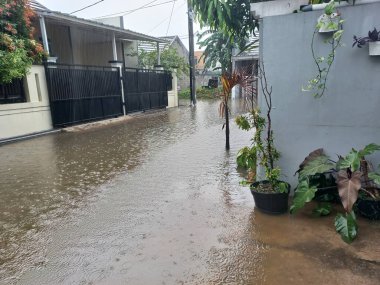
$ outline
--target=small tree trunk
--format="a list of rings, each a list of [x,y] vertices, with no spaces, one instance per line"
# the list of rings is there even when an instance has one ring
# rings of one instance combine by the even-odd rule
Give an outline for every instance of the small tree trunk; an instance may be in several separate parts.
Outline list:
[[[228,106],[229,105],[225,104],[225,111],[224,109],[226,121],[225,125],[226,131],[226,150],[229,150],[230,148],[230,142],[229,137],[230,133],[229,124],[229,117]]]

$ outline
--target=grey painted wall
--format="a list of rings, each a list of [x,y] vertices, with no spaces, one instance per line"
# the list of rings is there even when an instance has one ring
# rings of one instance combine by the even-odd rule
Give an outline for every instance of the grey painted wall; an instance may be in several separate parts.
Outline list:
[[[322,11],[318,11],[263,18],[261,34],[260,55],[264,62],[268,80],[273,87],[273,103],[275,108],[272,114],[273,124],[275,135],[275,143],[282,155],[278,165],[283,169],[284,178],[295,185],[297,179],[293,175],[299,164],[308,153],[317,148],[323,147],[327,153],[333,156],[338,153],[345,154],[353,147],[360,148],[371,142],[380,143],[380,57],[369,57],[368,52],[368,46],[361,49],[351,47],[353,35],[365,36],[369,29],[376,27],[380,30],[380,3],[345,7],[339,9],[345,20],[343,42],[345,46],[340,48],[337,52],[336,60],[332,67],[328,82],[328,89],[323,98],[317,99],[313,98],[312,93],[301,92],[301,87],[307,85],[307,81],[316,74],[316,68],[313,62],[310,47],[311,39],[316,22]],[[317,35],[317,53],[321,55],[328,55],[328,46],[323,41],[323,36]],[[263,99],[260,93],[259,100],[260,108],[264,107]],[[374,166],[379,164],[379,156],[373,158]]]

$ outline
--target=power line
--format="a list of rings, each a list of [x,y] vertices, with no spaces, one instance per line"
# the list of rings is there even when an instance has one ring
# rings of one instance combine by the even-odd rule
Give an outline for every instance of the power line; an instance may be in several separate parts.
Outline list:
[[[120,16],[126,16],[132,13],[140,10],[145,9],[162,5],[178,1],[176,0],[172,0],[160,3],[155,4],[153,5],[149,5],[152,4],[157,1],[159,0],[154,0],[139,7],[131,10],[128,10],[116,13],[105,15],[95,18],[96,19],[119,15]]]
[[[169,19],[169,17],[166,18],[161,21],[150,30],[147,32],[149,33],[153,31]],[[183,5],[181,5],[176,8],[177,10],[186,4],[186,1],[186,0],[185,1],[185,2],[181,4]]]
[[[71,12],[70,15],[81,11],[93,6],[94,6],[104,1],[105,0],[102,0],[98,1],[92,4],[87,6],[75,11]]]
[[[172,18],[174,8],[175,4],[175,0],[173,3],[171,12],[169,21],[166,33],[166,37],[168,34],[168,33],[170,26]]]

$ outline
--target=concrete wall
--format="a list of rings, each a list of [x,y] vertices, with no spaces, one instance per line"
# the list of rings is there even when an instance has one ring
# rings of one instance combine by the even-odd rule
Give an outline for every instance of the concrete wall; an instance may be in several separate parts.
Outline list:
[[[254,16],[258,18],[261,17],[280,15],[292,13],[294,10],[298,10],[300,7],[300,5],[304,5],[309,3],[309,0],[276,0],[274,1],[268,1],[253,3],[251,3],[251,10]]]
[[[380,3],[345,7],[338,9],[345,20],[343,42],[346,46],[339,48],[329,77],[327,91],[323,98],[317,99],[313,98],[311,93],[302,92],[301,87],[306,85],[308,80],[316,75],[316,68],[313,62],[310,47],[311,39],[316,22],[322,11],[311,12],[264,18],[261,27],[262,36],[260,45],[261,51],[261,58],[264,60],[267,78],[273,87],[273,99],[274,109],[272,115],[275,138],[275,143],[282,155],[279,165],[283,170],[284,178],[295,184],[296,179],[293,175],[299,164],[308,153],[317,148],[322,147],[333,157],[337,154],[345,154],[353,147],[358,149],[371,142],[380,143],[380,57],[369,57],[368,52],[368,46],[361,49],[351,47],[353,35],[364,36],[374,27],[380,28],[379,15]],[[323,42],[323,35],[316,35],[317,55],[328,55],[328,45]],[[264,102],[260,93],[259,102],[263,109]],[[377,155],[374,165],[378,166],[379,160]]]
[[[25,80],[25,87],[27,102],[23,103],[5,104],[0,105],[0,140],[6,139],[19,136],[41,132],[50,130],[53,128],[52,123],[48,95],[47,87],[44,68],[43,66],[32,66],[30,71]]]

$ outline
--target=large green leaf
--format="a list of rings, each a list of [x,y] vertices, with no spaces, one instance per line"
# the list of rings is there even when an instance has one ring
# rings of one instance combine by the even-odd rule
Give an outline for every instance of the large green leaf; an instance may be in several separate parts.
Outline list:
[[[356,238],[357,234],[358,228],[356,220],[356,217],[353,211],[350,213],[346,213],[346,217],[339,213],[336,217],[335,220],[335,225],[336,231],[340,234],[342,239],[347,243],[350,243]]]
[[[372,143],[364,147],[364,149],[359,151],[359,154],[360,158],[366,156],[366,155],[370,155],[375,152],[380,150],[380,145],[379,145]]]
[[[321,148],[317,149],[308,154],[308,155],[304,160],[299,166],[300,172],[304,167],[306,165],[315,159],[323,155],[323,150],[324,149]]]
[[[300,208],[304,207],[305,203],[309,202],[314,198],[316,190],[318,189],[314,186],[310,187],[309,183],[308,183],[307,179],[303,179],[298,185],[293,199],[293,203],[290,209],[290,213],[294,213],[300,209]]]
[[[360,165],[360,153],[354,149],[352,149],[348,154],[346,157],[342,158],[339,162],[339,168],[342,169],[346,169],[348,168],[352,170],[350,171],[355,171],[359,169]]]
[[[368,177],[374,181],[374,183],[378,184],[379,186],[380,184],[380,174],[373,172],[372,172],[368,174]]]
[[[344,207],[347,212],[351,212],[354,204],[357,200],[358,196],[358,192],[361,188],[361,179],[362,173],[359,171],[352,172],[348,170],[342,170],[338,172],[337,178],[337,182],[339,194],[341,198],[342,203]]]
[[[319,156],[310,161],[306,164],[303,167],[303,168],[300,173],[299,178],[301,180],[309,176],[315,175],[315,174],[319,173],[321,174],[328,171],[334,167],[334,164],[328,159],[330,158],[323,154]]]

